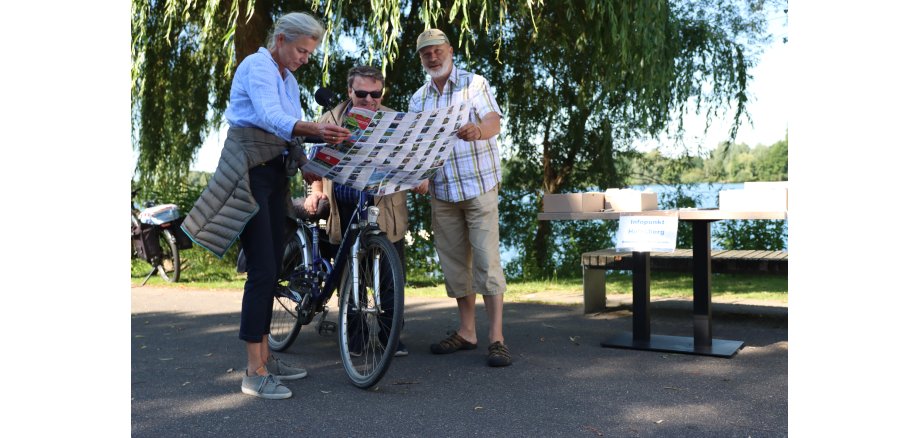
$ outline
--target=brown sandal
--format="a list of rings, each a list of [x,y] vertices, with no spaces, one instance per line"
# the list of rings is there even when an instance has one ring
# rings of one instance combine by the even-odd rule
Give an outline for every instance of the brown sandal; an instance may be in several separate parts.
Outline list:
[[[477,344],[471,343],[466,340],[453,331],[448,333],[450,336],[436,344],[431,344],[430,347],[431,352],[435,354],[447,354],[455,352],[459,350],[472,350],[477,348]]]
[[[512,361],[509,349],[500,341],[496,341],[489,346],[488,363],[489,367],[502,367],[511,365]]]

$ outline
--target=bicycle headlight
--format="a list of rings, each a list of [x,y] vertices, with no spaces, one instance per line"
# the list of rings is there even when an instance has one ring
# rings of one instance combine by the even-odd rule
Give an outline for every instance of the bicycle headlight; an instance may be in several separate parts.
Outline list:
[[[367,216],[369,224],[377,224],[377,220],[379,215],[379,208],[375,206],[371,206],[369,207],[368,208]]]

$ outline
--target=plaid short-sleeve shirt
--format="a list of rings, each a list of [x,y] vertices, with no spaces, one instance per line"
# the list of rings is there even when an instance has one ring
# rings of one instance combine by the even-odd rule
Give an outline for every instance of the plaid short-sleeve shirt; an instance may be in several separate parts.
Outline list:
[[[501,180],[500,156],[496,136],[491,138],[469,142],[457,139],[452,152],[441,169],[431,179],[431,192],[438,200],[456,202],[475,198],[496,186]],[[484,77],[463,70],[454,65],[442,94],[431,79],[413,95],[409,103],[409,112],[420,112],[467,102],[471,105],[470,121],[480,124],[482,117],[491,112],[496,112],[501,118],[502,114],[490,90],[489,84]]]

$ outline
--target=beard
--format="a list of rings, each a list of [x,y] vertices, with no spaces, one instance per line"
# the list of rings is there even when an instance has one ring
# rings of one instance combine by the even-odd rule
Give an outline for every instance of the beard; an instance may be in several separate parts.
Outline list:
[[[435,70],[433,70],[423,66],[424,70],[432,79],[440,79],[444,77],[450,73],[453,63],[452,58],[448,58],[446,62],[442,63],[441,67]]]

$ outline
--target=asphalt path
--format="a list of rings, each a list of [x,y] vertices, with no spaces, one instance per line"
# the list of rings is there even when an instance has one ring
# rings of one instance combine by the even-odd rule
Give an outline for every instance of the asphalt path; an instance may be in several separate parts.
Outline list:
[[[745,347],[731,359],[600,347],[601,342],[615,332],[631,330],[631,312],[624,306],[585,316],[579,306],[514,303],[505,304],[505,337],[514,359],[513,366],[492,369],[486,365],[488,326],[481,300],[476,308],[480,348],[439,357],[428,352],[428,345],[444,337],[457,324],[454,300],[408,298],[403,339],[411,355],[396,359],[378,386],[366,391],[351,385],[343,370],[334,336],[319,336],[313,324],[305,327],[292,347],[277,357],[309,370],[308,378],[287,382],[295,396],[286,400],[265,400],[241,394],[240,387],[245,361],[243,343],[237,338],[241,291],[208,291],[147,287],[131,288],[131,431],[133,437],[376,436],[440,436],[777,437],[788,436],[788,330],[786,308],[728,304],[714,308],[713,337],[745,341]],[[692,336],[692,315],[688,303],[653,302],[652,307],[652,334]]]

